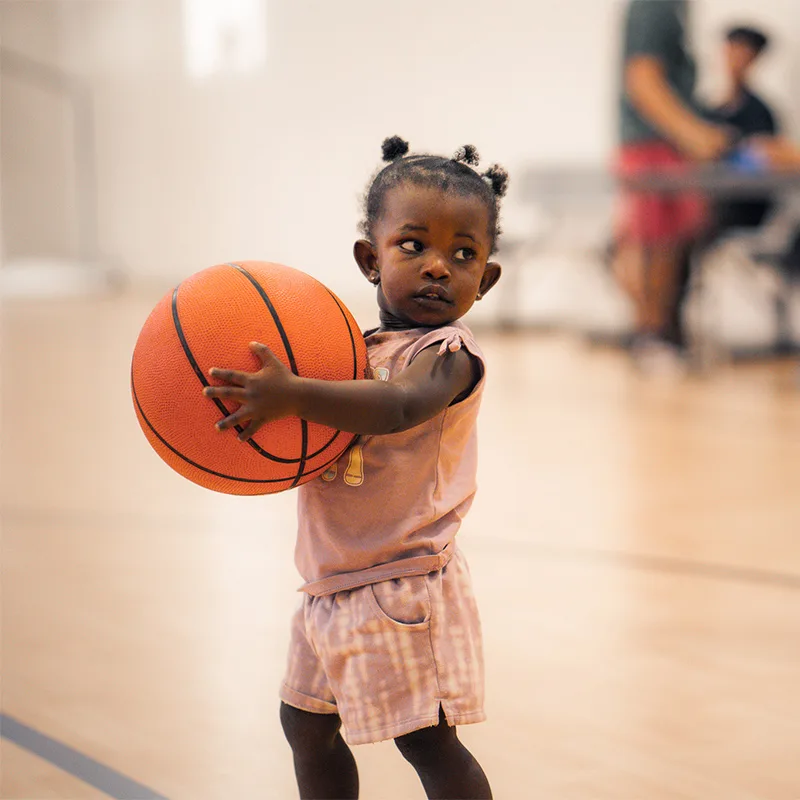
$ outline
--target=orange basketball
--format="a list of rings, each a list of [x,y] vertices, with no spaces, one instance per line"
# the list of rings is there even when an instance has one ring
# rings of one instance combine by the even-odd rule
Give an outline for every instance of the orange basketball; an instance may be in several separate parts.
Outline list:
[[[192,482],[219,492],[240,495],[277,493],[313,479],[335,461],[355,439],[354,435],[292,417],[265,424],[248,443],[237,440],[241,428],[218,432],[214,425],[239,406],[203,396],[202,388],[214,382],[208,375],[211,366],[255,373],[262,365],[248,347],[253,340],[264,344],[297,375],[328,380],[352,380],[366,377],[367,362],[365,342],[352,315],[332,292],[312,277],[290,267],[264,262],[241,262],[213,266],[186,279],[159,302],[143,326],[133,353],[131,387],[137,418],[151,446],[168,465]]]

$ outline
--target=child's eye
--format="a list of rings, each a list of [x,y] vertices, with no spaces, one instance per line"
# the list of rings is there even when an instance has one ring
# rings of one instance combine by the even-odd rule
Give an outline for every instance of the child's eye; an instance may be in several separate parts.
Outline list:
[[[399,248],[404,252],[418,254],[422,252],[424,248],[423,244],[417,240],[405,240],[399,243]]]
[[[476,251],[470,248],[460,248],[455,254],[456,260],[463,261],[473,260],[476,256]]]

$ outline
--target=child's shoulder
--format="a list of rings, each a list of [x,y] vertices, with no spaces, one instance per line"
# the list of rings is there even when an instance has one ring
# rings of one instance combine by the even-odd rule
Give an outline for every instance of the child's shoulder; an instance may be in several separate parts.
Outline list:
[[[457,351],[463,348],[474,357],[483,363],[484,357],[470,329],[459,320],[444,326],[433,328],[412,328],[399,331],[383,331],[377,330],[364,332],[371,363],[391,360],[403,369],[422,351],[437,345],[439,355]]]

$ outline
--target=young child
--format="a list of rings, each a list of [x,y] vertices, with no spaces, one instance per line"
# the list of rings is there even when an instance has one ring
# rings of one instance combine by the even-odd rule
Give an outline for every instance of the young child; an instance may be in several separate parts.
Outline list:
[[[377,287],[380,327],[365,334],[374,380],[328,382],[295,377],[264,345],[252,344],[264,367],[254,375],[215,368],[210,374],[229,385],[204,389],[207,395],[240,403],[239,409],[217,425],[222,430],[244,422],[246,439],[264,423],[290,414],[363,436],[325,475],[300,487],[296,564],[306,582],[304,602],[294,618],[287,674],[281,692],[281,721],[291,748],[301,798],[357,798],[359,781],[354,759],[339,729],[351,745],[394,739],[401,753],[415,768],[429,798],[491,798],[490,786],[479,764],[457,738],[455,725],[483,721],[483,664],[480,625],[467,565],[453,540],[476,492],[476,420],[484,384],[484,359],[468,328],[458,320],[500,279],[500,265],[489,260],[497,241],[499,200],[506,191],[507,175],[498,165],[479,175],[475,149],[467,145],[452,158],[408,154],[408,144],[395,136],[382,143],[386,165],[373,180],[367,194],[363,238],[355,243],[354,254],[362,274]]]

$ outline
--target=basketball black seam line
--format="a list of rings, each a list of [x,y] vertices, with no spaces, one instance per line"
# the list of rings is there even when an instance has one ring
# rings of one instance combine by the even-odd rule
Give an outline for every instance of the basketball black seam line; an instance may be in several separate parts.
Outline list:
[[[177,299],[180,284],[173,292],[172,301],[172,315],[173,323],[187,359],[201,383],[205,387],[210,385],[192,352],[184,333],[177,308]],[[282,458],[267,451],[251,438],[245,442],[263,457],[281,464],[297,464],[303,466],[307,462],[316,457],[333,444],[342,432],[338,431],[316,451],[310,454],[306,452],[305,458]],[[210,398],[225,418],[232,413],[219,398]],[[244,430],[242,426],[235,424],[234,429],[241,434]]]
[[[346,312],[341,303],[335,294],[325,287],[339,309],[344,319],[347,330],[350,337],[353,360],[353,380],[358,379],[358,361],[355,343],[355,339],[350,321]],[[358,439],[358,435],[354,435],[349,444],[347,450],[349,450]],[[361,333],[359,329],[359,334]]]
[[[326,287],[327,291],[338,307],[344,319],[350,337],[353,360],[353,380],[357,380],[357,356],[354,337],[349,320],[337,297]]]
[[[299,374],[289,339],[278,314],[265,290],[255,278],[244,268],[238,264],[228,262],[226,265],[236,269],[250,281],[265,303],[273,319],[284,346],[291,370],[295,376]],[[306,461],[308,457],[308,422],[300,418],[301,428],[301,452],[298,467],[297,477],[292,486],[297,485],[304,470]]]
[[[183,330],[178,311],[177,304],[178,295],[181,283],[173,291],[171,305],[172,318],[175,329],[185,355],[196,375],[204,387],[211,386],[194,357]],[[248,439],[246,443],[264,457],[280,463],[297,463],[297,459],[283,459],[267,452],[251,439]],[[232,413],[219,398],[210,398],[225,418]],[[243,427],[237,424],[233,428],[240,434],[244,431]]]
[[[190,465],[202,471],[224,479],[238,482],[263,484],[293,481],[293,476],[288,476],[284,478],[266,479],[250,479],[227,475],[203,466],[195,462],[177,450],[159,434],[147,417],[138,399],[132,373],[131,378],[131,388],[135,405],[147,426],[161,443],[177,456]],[[328,462],[305,473],[300,477],[305,477],[319,470],[323,470],[339,459],[342,454],[338,454]],[[287,488],[293,488],[294,484]]]
[[[301,457],[297,459],[284,459],[268,453],[250,439],[248,443],[262,456],[279,463],[298,464],[298,470],[290,488],[296,486],[300,479],[338,460],[340,454],[321,467],[316,467],[306,472],[304,467],[310,459],[315,457],[325,450],[344,432],[336,431],[329,441],[313,454],[308,455],[308,428],[306,420],[301,420]],[[143,418],[156,437],[172,452],[196,468],[222,478],[241,482],[256,483],[275,483],[290,480],[290,478],[270,479],[250,479],[228,476],[197,464],[172,447],[158,432],[150,422],[139,403],[132,377],[131,384],[137,406]],[[247,278],[265,302],[283,342],[293,373],[297,374],[296,362],[286,333],[272,304],[263,288],[249,272],[239,265],[227,263]],[[173,291],[171,308],[173,323],[186,357],[199,380],[204,387],[210,385],[194,357],[182,328],[177,308],[177,299],[180,283]],[[357,366],[354,339],[349,323],[335,295],[324,286],[345,318],[350,337],[354,360],[354,376]],[[211,398],[219,410],[226,416],[231,413],[218,398]],[[356,437],[352,436],[343,453]],[[239,433],[243,429],[238,425],[234,427]]]

